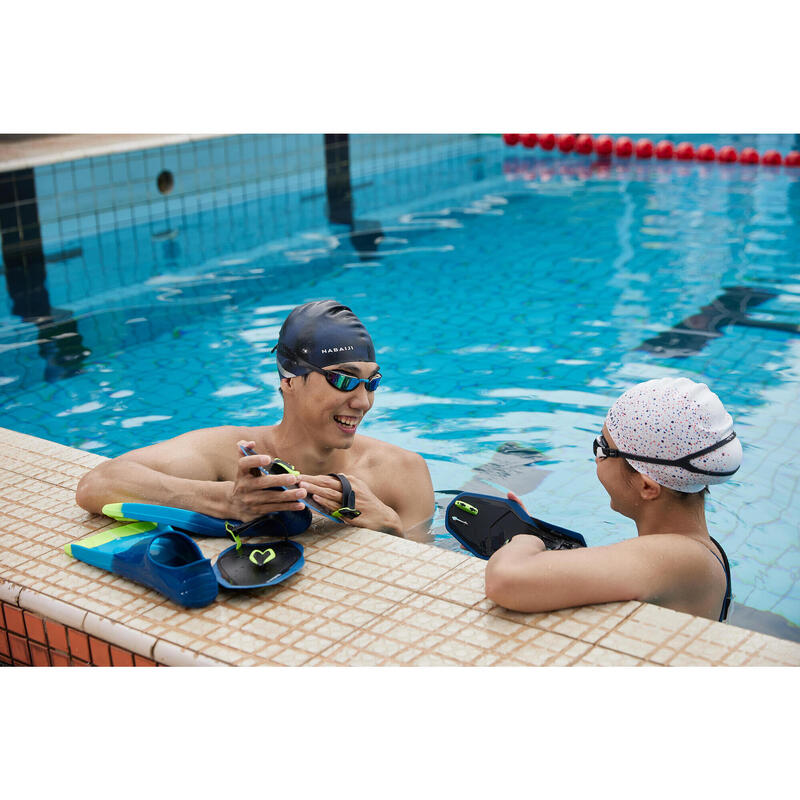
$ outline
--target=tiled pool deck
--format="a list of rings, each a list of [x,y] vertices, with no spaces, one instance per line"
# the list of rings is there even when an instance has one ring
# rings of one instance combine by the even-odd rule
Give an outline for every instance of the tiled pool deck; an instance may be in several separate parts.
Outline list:
[[[221,592],[216,601],[205,609],[185,610],[149,589],[67,557],[63,545],[118,523],[85,512],[74,503],[74,491],[81,476],[104,458],[0,427],[0,662],[39,665],[550,665],[729,665],[800,665],[800,644],[637,602],[615,603],[544,614],[520,614],[499,609],[483,594],[483,562],[472,557],[362,529],[332,530],[319,525],[299,538],[305,548],[306,564],[299,574],[274,588],[248,593]],[[201,549],[212,560],[228,543],[219,539],[198,539]]]

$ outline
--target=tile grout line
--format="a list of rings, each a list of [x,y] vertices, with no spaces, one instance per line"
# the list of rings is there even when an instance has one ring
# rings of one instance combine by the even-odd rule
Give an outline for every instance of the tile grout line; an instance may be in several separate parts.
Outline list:
[[[643,605],[642,601],[636,601],[640,604],[633,608],[598,639],[594,641],[589,641],[585,639],[580,635],[558,632],[558,635],[565,637],[584,644],[588,644],[593,647],[600,644],[603,639],[615,630],[632,615],[638,611]],[[443,599],[450,603],[462,606],[464,608],[470,610],[479,611],[476,607],[477,603],[469,605],[461,601],[427,593],[425,589],[431,586],[432,584],[444,579],[446,576],[459,569],[463,565],[463,561],[462,564],[456,566],[451,569],[441,577],[430,582],[420,589],[419,593],[435,599]],[[550,628],[542,627],[536,623],[532,623],[524,622],[519,624],[530,627],[542,632],[554,633]],[[503,608],[495,604],[492,609]],[[631,655],[633,654],[619,652],[625,655]],[[492,614],[491,610],[485,613]],[[501,616],[497,615],[501,619],[505,619]],[[554,613],[552,612],[541,612],[544,613]],[[606,646],[605,649],[612,649]]]
[[[575,659],[569,666],[573,666],[577,664],[590,652],[597,647],[630,657],[636,658],[650,664],[657,666],[666,666],[650,660],[649,658],[640,656],[602,644],[603,640],[619,628],[622,624],[636,613],[643,607],[649,605],[641,601],[634,601],[639,604],[633,608],[618,621],[611,629],[606,632],[597,640],[593,642],[589,642],[584,639],[577,638],[576,641],[591,645],[589,649]],[[570,636],[567,634],[561,634],[559,635]]]

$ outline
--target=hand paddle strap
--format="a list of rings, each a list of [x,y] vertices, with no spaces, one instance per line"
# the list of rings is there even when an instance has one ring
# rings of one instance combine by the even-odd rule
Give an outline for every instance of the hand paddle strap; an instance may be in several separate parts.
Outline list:
[[[362,513],[355,508],[356,502],[355,493],[348,479],[342,474],[330,473],[330,476],[337,478],[340,482],[342,486],[342,507],[331,512],[332,516],[341,519],[354,519]]]

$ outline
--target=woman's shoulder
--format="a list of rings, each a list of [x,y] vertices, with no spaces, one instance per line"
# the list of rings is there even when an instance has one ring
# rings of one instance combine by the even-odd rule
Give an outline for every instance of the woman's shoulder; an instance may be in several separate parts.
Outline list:
[[[708,555],[716,553],[716,549],[708,537],[704,540],[685,533],[655,533],[653,534],[643,534],[616,544],[609,547],[636,552],[658,558],[664,562],[664,566],[674,565],[683,569],[688,567],[700,568],[708,564]]]
[[[651,563],[660,578],[653,583],[650,596],[643,599],[679,610],[714,618],[717,612],[703,611],[707,605],[716,609],[718,596],[726,584],[726,575],[716,554],[716,549],[711,541],[679,533],[641,535],[623,544]]]

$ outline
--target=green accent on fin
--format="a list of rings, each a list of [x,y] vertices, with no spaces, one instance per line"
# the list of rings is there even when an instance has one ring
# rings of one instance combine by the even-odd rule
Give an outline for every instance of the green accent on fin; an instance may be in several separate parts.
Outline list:
[[[134,522],[136,523],[101,531],[84,538],[68,544],[64,546],[65,553],[72,558],[71,544],[77,544],[89,548],[94,548],[118,539],[150,531],[157,527],[157,523],[149,522]]]
[[[470,504],[460,500],[455,500],[455,506],[464,511],[472,515],[478,515],[478,509]]]
[[[102,507],[101,511],[104,515],[112,518],[118,521],[125,522],[135,522],[136,520],[125,517],[122,512],[123,503],[114,503],[112,504],[107,504]]]
[[[229,521],[225,521],[225,527],[226,531],[232,538],[236,546],[236,551],[240,550],[242,546],[242,542],[240,537],[235,531],[233,525]]]
[[[264,550],[252,550],[249,556],[249,561],[250,561],[257,566],[264,566],[276,557],[275,551],[271,548],[268,548]],[[259,560],[254,556],[261,555],[267,556],[263,560]]]

